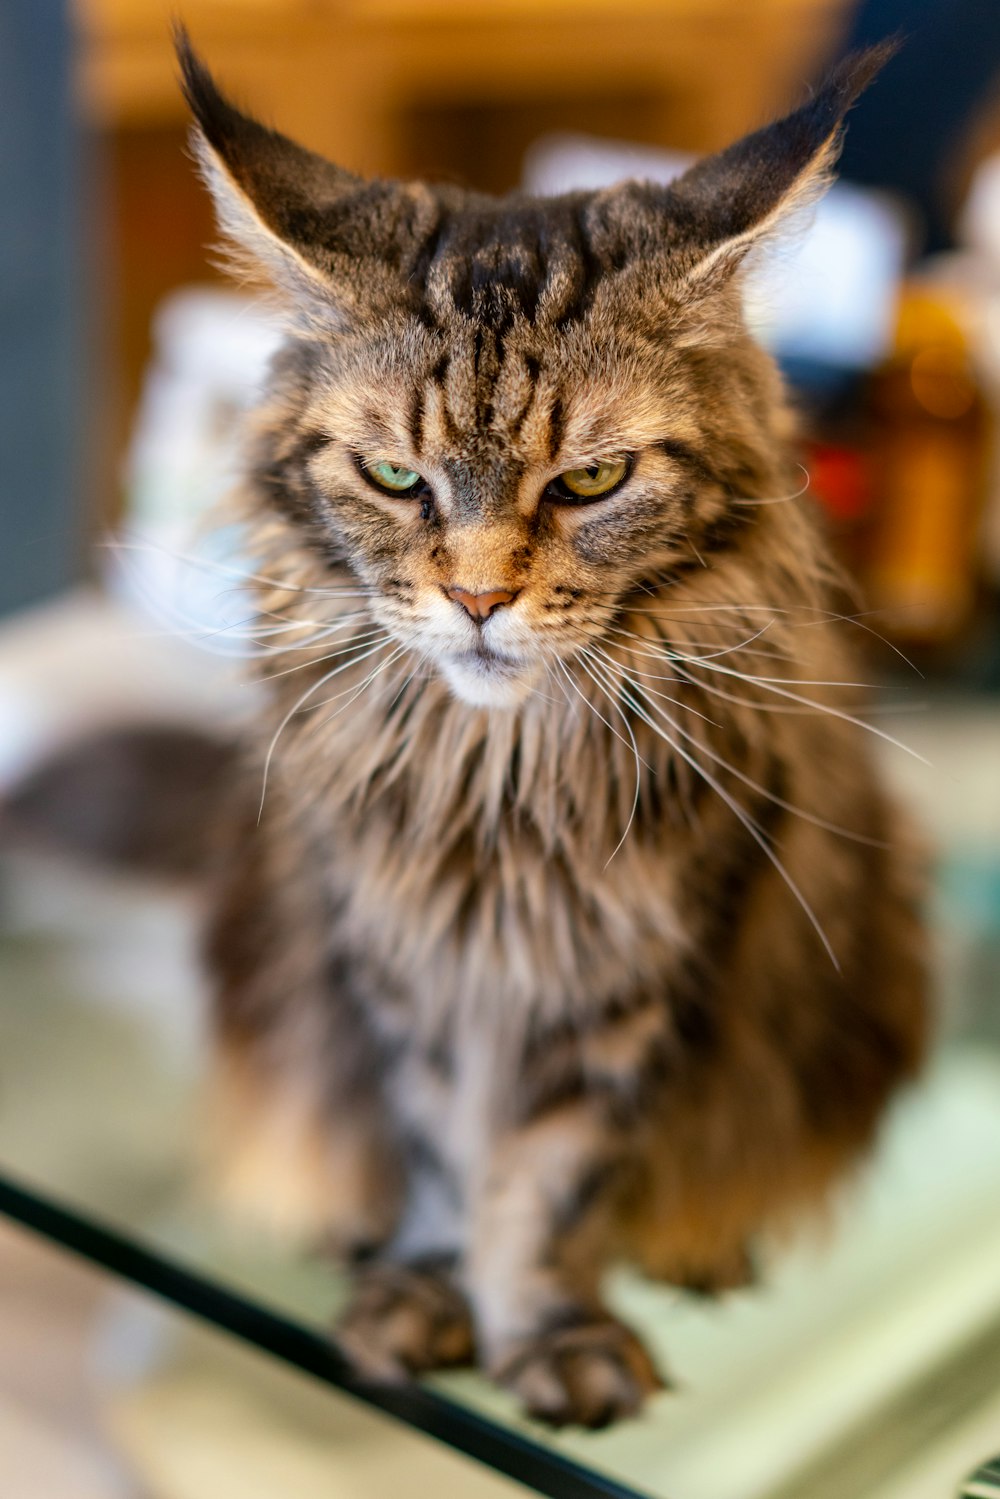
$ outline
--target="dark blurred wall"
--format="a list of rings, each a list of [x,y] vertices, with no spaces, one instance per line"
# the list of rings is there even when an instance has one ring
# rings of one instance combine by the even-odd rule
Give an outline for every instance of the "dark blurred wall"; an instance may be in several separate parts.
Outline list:
[[[889,187],[903,193],[920,213],[918,250],[926,254],[952,247],[952,220],[960,199],[954,179],[962,145],[979,114],[997,109],[1000,90],[1000,0],[860,0],[842,45],[845,52],[897,35],[903,45],[852,113],[839,168],[840,175],[867,185]]]
[[[0,612],[42,599],[72,581],[80,572],[86,486],[82,479],[80,400],[81,384],[82,266],[79,203],[81,150],[72,107],[70,27],[64,0],[4,0],[0,7],[0,460]]]

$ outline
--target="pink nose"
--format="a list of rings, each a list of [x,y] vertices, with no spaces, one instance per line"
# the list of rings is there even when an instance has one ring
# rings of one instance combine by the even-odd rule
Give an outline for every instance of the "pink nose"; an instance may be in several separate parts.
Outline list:
[[[477,594],[473,594],[459,587],[452,587],[447,590],[448,596],[463,607],[474,621],[478,623],[487,619],[495,609],[511,602],[515,595],[513,591],[495,590]]]

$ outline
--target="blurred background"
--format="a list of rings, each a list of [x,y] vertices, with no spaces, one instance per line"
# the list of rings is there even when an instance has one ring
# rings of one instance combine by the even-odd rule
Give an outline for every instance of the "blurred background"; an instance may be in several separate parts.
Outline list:
[[[361,173],[445,178],[495,192],[523,184],[549,189],[637,174],[665,177],[798,101],[824,68],[851,46],[899,31],[907,43],[851,117],[840,186],[805,235],[798,230],[762,271],[753,299],[756,325],[783,363],[802,411],[811,492],[893,638],[911,643],[936,672],[984,686],[1000,682],[995,603],[1000,582],[1000,471],[994,446],[1000,350],[1000,108],[997,90],[1000,22],[985,0],[763,0],[752,8],[719,0],[483,0],[472,8],[443,0],[192,0],[182,11],[195,39],[234,96],[289,133]],[[213,405],[216,422],[247,372],[256,326],[228,331],[236,303],[177,295],[219,285],[205,252],[214,238],[210,209],[185,149],[187,123],[169,43],[169,18],[178,7],[153,0],[77,0],[76,6],[12,1],[0,32],[9,233],[4,238],[4,446],[14,464],[0,606],[9,611],[101,569],[92,542],[150,505],[149,445],[159,440],[179,468],[202,409]],[[184,413],[178,392],[150,392],[152,375],[187,364],[200,388]],[[165,484],[164,507],[193,503]]]
[[[189,891],[107,876],[18,843],[12,808],[46,821],[44,762],[83,735],[123,721],[225,731],[247,708],[238,677],[240,594],[219,579],[239,543],[203,523],[236,471],[238,414],[251,402],[277,335],[263,308],[211,268],[212,214],[186,148],[187,122],[168,36],[176,12],[231,96],[287,133],[360,173],[445,178],[487,191],[596,185],[632,175],[663,178],[800,101],[825,68],[850,48],[900,31],[905,45],[851,116],[838,186],[747,278],[747,315],[784,370],[802,430],[802,503],[818,506],[859,593],[857,627],[882,728],[922,758],[886,748],[887,771],[917,808],[935,843],[934,921],[943,1016],[940,1057],[923,1089],[903,1106],[865,1199],[850,1200],[836,1248],[780,1270],[772,1298],[714,1323],[627,1286],[621,1294],[694,1369],[682,1441],[670,1415],[656,1436],[586,1438],[575,1455],[670,1499],[771,1496],[930,1499],[999,1442],[1000,1315],[1000,108],[1000,7],[983,0],[365,0],[5,0],[0,19],[0,645],[0,1164],[176,1248],[312,1321],[328,1315],[327,1277],[307,1281],[268,1249],[222,1247],[211,1214],[190,1206],[192,1107],[202,1052],[201,988],[193,957],[198,913]],[[25,1380],[27,1337],[0,1339],[0,1430],[41,1432],[23,1451],[21,1494],[220,1494],[229,1435],[214,1469],[163,1472],[155,1390],[113,1476],[89,1415],[41,1374]],[[105,1371],[86,1354],[94,1330],[53,1260],[0,1240],[18,1308],[35,1307],[47,1351]],[[182,1344],[132,1318],[113,1318],[112,1410]],[[383,1494],[390,1479],[352,1453],[348,1494]],[[106,761],[82,787],[91,804],[117,792],[117,765]],[[505,1421],[503,1401],[470,1382],[447,1388]],[[58,1484],[37,1454],[59,1452],[73,1429]],[[266,1429],[268,1399],[258,1398],[248,1424]],[[120,1352],[137,1342],[142,1354],[122,1377]],[[286,1457],[315,1438],[282,1434]],[[82,1468],[76,1440],[104,1455]]]

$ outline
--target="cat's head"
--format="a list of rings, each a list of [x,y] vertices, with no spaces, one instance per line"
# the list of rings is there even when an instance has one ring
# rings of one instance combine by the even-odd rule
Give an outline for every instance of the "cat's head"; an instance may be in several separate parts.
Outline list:
[[[748,250],[828,178],[845,112],[891,50],[878,48],[847,60],[804,108],[697,165],[668,187],[632,182],[606,190],[540,198],[517,194],[497,200],[447,186],[360,180],[239,112],[223,98],[182,34],[178,46],[186,92],[197,121],[196,143],[226,234],[242,259],[278,286],[292,316],[292,332],[273,377],[282,416],[266,442],[259,475],[271,498],[338,567],[347,566],[370,591],[372,612],[399,639],[436,665],[459,698],[478,706],[520,703],[555,660],[570,658],[610,626],[625,599],[730,545],[755,513],[744,501],[780,482],[785,465],[774,371],[743,329],[736,273]]]

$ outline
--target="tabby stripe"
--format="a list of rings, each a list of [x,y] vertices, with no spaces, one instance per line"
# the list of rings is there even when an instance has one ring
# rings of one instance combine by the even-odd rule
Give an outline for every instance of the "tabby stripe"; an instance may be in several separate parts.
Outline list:
[[[729,549],[749,530],[757,523],[759,516],[757,510],[752,507],[745,507],[738,510],[734,508],[726,509],[699,533],[693,539],[702,552],[721,552]]]
[[[691,472],[702,482],[719,482],[718,476],[703,455],[686,443],[677,439],[666,438],[657,442],[656,446],[666,455]]]
[[[447,441],[458,441],[460,434],[449,407],[447,395],[447,381],[450,369],[450,355],[446,352],[438,360],[434,366],[430,375],[431,382],[439,392],[441,399],[440,406],[442,419],[445,430],[445,436]]]
[[[586,220],[586,204],[581,204],[570,221],[572,237],[567,245],[567,258],[573,266],[575,273],[566,301],[555,320],[555,327],[561,331],[570,323],[581,320],[591,308],[598,284],[605,278],[606,272],[604,265],[592,248]]]
[[[554,462],[561,448],[565,429],[565,416],[563,403],[560,397],[556,396],[553,400],[549,416],[550,429],[549,434],[549,460]]]
[[[298,459],[303,465],[315,453],[330,445],[333,440],[329,433],[318,430],[310,430],[301,434],[291,457]]]
[[[418,386],[409,414],[408,425],[410,439],[414,453],[419,456],[422,451],[425,403],[425,392],[423,386]]]
[[[512,418],[509,424],[509,435],[511,440],[516,440],[520,435],[524,422],[535,403],[537,395],[537,387],[541,369],[540,362],[533,355],[527,355],[524,360],[524,366],[529,382],[529,389],[526,399],[518,413]]]

